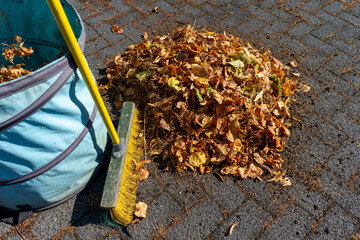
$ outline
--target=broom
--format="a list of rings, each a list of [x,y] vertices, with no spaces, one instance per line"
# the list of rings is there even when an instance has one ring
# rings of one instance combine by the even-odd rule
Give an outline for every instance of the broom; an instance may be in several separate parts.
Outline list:
[[[83,77],[111,138],[113,145],[112,156],[110,160],[109,167],[104,187],[101,203],[100,207],[110,210],[111,219],[116,223],[126,226],[132,221],[136,197],[136,191],[138,184],[137,164],[140,160],[141,151],[138,150],[142,142],[138,137],[141,130],[138,120],[141,114],[135,108],[135,103],[125,102],[122,107],[121,114],[117,131],[116,131],[98,90],[93,77],[91,73],[67,18],[63,8],[59,0],[46,0],[49,6],[70,51]],[[111,224],[108,219],[107,223]]]

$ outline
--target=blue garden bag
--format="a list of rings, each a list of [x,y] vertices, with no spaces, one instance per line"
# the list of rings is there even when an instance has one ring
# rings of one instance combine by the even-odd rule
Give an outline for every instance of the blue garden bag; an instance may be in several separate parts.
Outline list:
[[[24,68],[34,70],[31,74],[0,85],[0,207],[13,211],[20,211],[24,209],[41,210],[57,204],[77,193],[89,182],[99,168],[103,158],[107,141],[107,132],[84,81],[71,56],[46,1],[19,0],[0,0],[0,43],[11,43],[15,35],[22,37],[25,41],[25,46],[31,46],[34,50],[34,54],[19,60],[25,64]],[[79,16],[72,6],[66,1],[61,1],[82,50],[85,43],[85,33],[83,24]],[[0,60],[0,65],[7,65],[5,60],[1,55]]]

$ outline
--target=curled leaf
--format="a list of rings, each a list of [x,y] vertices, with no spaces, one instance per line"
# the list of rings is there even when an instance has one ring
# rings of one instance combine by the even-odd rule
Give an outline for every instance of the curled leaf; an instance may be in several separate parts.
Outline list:
[[[144,218],[146,217],[146,213],[148,206],[146,203],[142,202],[137,202],[135,206],[134,215],[139,218]]]
[[[149,172],[147,170],[142,168],[140,171],[139,176],[139,180],[142,181],[147,179],[149,175]]]
[[[179,85],[180,85],[180,81],[177,80],[176,77],[170,77],[167,82],[169,87],[170,87],[176,90],[177,91],[179,91],[181,89]]]
[[[230,228],[229,227],[228,236],[230,236],[233,232],[234,228],[239,224],[239,222],[235,222],[237,223],[232,224]]]
[[[111,29],[112,32],[120,34],[123,33],[123,29],[117,25],[115,24],[114,24]]]

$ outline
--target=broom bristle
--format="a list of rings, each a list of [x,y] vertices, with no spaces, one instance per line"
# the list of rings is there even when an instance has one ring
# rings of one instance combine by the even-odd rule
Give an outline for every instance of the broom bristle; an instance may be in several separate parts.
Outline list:
[[[119,194],[116,207],[111,209],[110,210],[110,214],[113,221],[121,225],[125,226],[129,225],[133,218],[133,214],[135,205],[136,197],[136,192],[138,185],[139,181],[139,177],[135,170],[136,170],[136,165],[140,162],[140,158],[142,154],[141,146],[144,144],[143,139],[140,134],[142,127],[138,122],[141,118],[141,112],[135,108],[130,135],[126,152],[126,155],[121,179],[120,186]]]

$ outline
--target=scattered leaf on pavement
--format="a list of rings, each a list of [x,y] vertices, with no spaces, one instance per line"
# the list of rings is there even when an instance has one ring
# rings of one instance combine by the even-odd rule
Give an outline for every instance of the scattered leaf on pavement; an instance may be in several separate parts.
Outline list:
[[[146,203],[142,202],[137,202],[135,206],[134,215],[139,218],[144,218],[146,217],[146,213],[148,205]]]
[[[119,26],[115,24],[114,24],[111,29],[112,32],[120,34],[123,33],[123,29]]]

